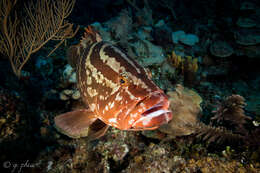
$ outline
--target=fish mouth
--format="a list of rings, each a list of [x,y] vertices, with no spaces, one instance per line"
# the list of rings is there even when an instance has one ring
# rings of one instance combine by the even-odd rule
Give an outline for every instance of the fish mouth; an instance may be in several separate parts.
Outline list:
[[[172,115],[171,111],[168,110],[169,106],[169,102],[167,97],[164,93],[158,92],[146,97],[137,104],[136,107],[138,109],[142,108],[146,108],[141,114],[140,118],[135,121],[132,125],[133,128],[137,129],[141,128],[146,129],[159,127],[161,125],[167,123],[172,119]]]

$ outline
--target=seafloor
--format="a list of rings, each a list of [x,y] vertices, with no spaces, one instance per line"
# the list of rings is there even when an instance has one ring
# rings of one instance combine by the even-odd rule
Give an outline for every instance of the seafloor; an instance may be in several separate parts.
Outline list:
[[[141,1],[129,0],[103,0],[89,1],[77,0],[68,22],[80,27],[74,38],[68,39],[49,56],[49,52],[54,49],[56,42],[50,41],[30,58],[24,67],[20,78],[14,75],[8,59],[0,58],[0,159],[1,167],[4,172],[46,172],[53,173],[64,172],[79,173],[83,172],[128,173],[213,172],[245,172],[260,172],[260,29],[260,1],[237,1],[227,0],[223,2],[214,0],[196,1],[184,0],[180,1],[174,0]],[[80,39],[89,24],[99,32],[103,40],[111,42],[124,50],[144,67],[150,70],[155,83],[167,93],[171,104],[170,108],[173,113],[173,119],[169,124],[153,131],[120,131],[112,126],[103,137],[89,142],[88,138],[72,139],[58,132],[54,127],[54,117],[60,114],[82,106],[79,93],[76,87],[75,70],[67,64],[66,52],[70,46],[79,43]]]

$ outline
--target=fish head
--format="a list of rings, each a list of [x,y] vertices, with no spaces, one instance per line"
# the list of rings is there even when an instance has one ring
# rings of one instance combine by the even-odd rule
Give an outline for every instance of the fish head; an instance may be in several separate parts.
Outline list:
[[[100,52],[100,57],[114,58],[110,63],[103,64],[102,68],[98,69],[104,77],[103,82],[98,85],[95,83],[95,87],[99,93],[96,98],[96,111],[100,119],[107,124],[123,130],[127,130],[134,129],[139,130],[154,129],[171,120],[172,116],[171,112],[168,110],[169,106],[169,102],[165,93],[152,81],[150,76],[145,69],[133,60],[133,59],[122,52],[115,47],[108,45],[103,45],[103,49],[98,50],[95,52]],[[98,66],[95,62],[94,57],[92,65]]]
[[[150,130],[158,128],[160,125],[168,123],[172,118],[172,112],[168,110],[169,106],[169,102],[167,96],[161,91],[157,91],[149,94],[137,103],[132,109],[130,113],[129,119],[131,119],[127,122],[131,123],[128,125],[131,125],[131,129],[140,130]]]
[[[118,82],[120,85],[119,89],[114,94],[109,97],[110,100],[104,110],[108,110],[105,116],[103,117],[107,117],[106,115],[113,115],[113,117],[108,119],[108,124],[112,123],[111,125],[123,130],[145,130],[154,129],[158,127],[163,124],[168,123],[172,118],[172,113],[168,110],[169,106],[168,98],[160,88],[156,86],[146,73],[136,74],[125,71],[118,76]]]

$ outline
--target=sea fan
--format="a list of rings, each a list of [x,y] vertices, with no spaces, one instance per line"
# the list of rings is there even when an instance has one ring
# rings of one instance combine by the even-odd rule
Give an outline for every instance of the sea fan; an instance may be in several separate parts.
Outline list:
[[[245,100],[242,96],[238,95],[232,95],[228,97],[220,104],[215,112],[215,116],[211,118],[211,124],[224,126],[231,130],[235,133],[241,134],[243,135],[247,135],[248,131],[245,126],[246,125],[248,120],[251,120],[251,118],[245,115],[243,109],[245,105],[246,105]]]
[[[211,118],[211,122],[210,125],[206,125],[202,123],[197,124],[196,136],[199,137],[203,137],[201,138],[209,143],[214,142],[219,144],[220,143],[225,143],[223,142],[231,143],[240,142],[238,143],[245,142],[246,144],[246,139],[248,139],[249,135],[249,131],[246,127],[248,120],[251,120],[251,118],[245,115],[244,112],[244,106],[246,105],[245,100],[242,96],[238,95],[232,95],[224,99],[224,100],[218,107],[216,111],[214,111],[215,115]]]
[[[215,127],[208,125],[206,125],[202,123],[198,123],[196,128],[196,132],[195,133],[197,138],[202,137],[200,138],[204,141],[208,141],[206,142],[211,143],[213,142],[218,144],[226,142],[229,143],[239,142],[244,141],[245,138],[241,135],[239,134],[235,134],[231,131],[223,127]]]
[[[173,114],[173,119],[169,123],[164,125],[159,128],[159,131],[167,134],[167,139],[175,138],[179,136],[185,136],[192,135],[205,141],[209,144],[211,143],[220,144],[235,144],[240,143],[247,144],[251,142],[247,139],[251,136],[258,136],[254,133],[250,135],[248,130],[244,126],[247,125],[247,121],[252,118],[246,116],[243,109],[245,105],[245,101],[243,97],[239,95],[232,95],[226,98],[219,106],[215,113],[214,117],[211,118],[211,124],[207,125],[199,121],[199,115],[201,111],[200,103],[202,102],[202,99],[195,91],[187,89],[180,85],[177,85],[175,91],[167,93],[169,97],[170,105],[170,109]],[[251,141],[254,145],[258,142],[254,141]],[[232,126],[234,128],[229,128]]]

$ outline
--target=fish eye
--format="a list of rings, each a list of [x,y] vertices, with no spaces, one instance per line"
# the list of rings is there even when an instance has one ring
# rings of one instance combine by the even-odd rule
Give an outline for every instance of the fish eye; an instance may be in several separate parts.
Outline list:
[[[128,84],[128,77],[126,73],[124,72],[120,73],[120,74],[118,82],[122,85],[124,86]]]
[[[125,80],[121,78],[120,81],[121,84],[124,84],[125,82]]]
[[[119,81],[120,85],[124,85],[123,86],[127,85],[127,79],[125,77],[121,76],[120,75]]]

